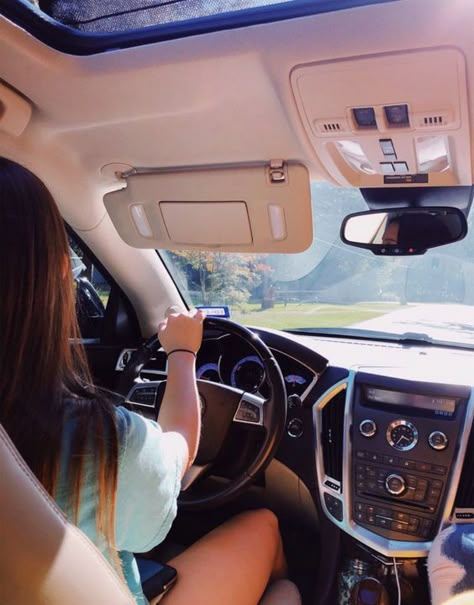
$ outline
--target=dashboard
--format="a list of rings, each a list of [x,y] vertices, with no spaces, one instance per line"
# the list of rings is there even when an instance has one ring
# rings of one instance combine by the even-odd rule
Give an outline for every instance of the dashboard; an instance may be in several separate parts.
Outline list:
[[[258,333],[273,353],[284,377],[288,400],[287,428],[276,457],[305,483],[323,515],[335,526],[353,538],[385,556],[415,557],[426,556],[434,536],[443,523],[453,519],[458,522],[474,520],[474,478],[471,470],[474,463],[474,436],[471,431],[474,415],[474,399],[472,394],[474,354],[468,350],[358,339],[302,335],[259,329]],[[197,359],[197,375],[200,380],[218,382],[264,397],[269,393],[264,368],[250,346],[234,336],[209,334],[205,338]],[[166,356],[159,353],[142,372],[143,377],[153,380],[166,375]]]

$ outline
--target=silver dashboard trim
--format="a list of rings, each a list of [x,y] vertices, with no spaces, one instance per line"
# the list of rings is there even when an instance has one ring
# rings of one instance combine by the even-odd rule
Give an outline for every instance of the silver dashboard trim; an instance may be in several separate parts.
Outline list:
[[[352,445],[350,435],[353,421],[352,416],[352,405],[356,370],[350,370],[348,377],[340,381],[327,390],[316,402],[313,407],[313,421],[316,439],[315,450],[315,457],[321,505],[326,515],[334,524],[360,542],[381,554],[390,557],[398,557],[411,558],[426,557],[432,545],[431,541],[422,542],[390,540],[376,534],[354,522],[352,518],[351,475]],[[346,395],[344,415],[343,448],[342,491],[340,485],[336,485],[337,489],[332,489],[325,481],[336,483],[333,478],[325,476],[321,443],[322,423],[322,409],[342,390],[346,390]],[[471,394],[467,403],[466,415],[462,426],[458,452],[454,457],[455,461],[451,474],[443,511],[441,517],[441,522],[451,521],[456,494],[460,479],[471,428],[474,417],[474,394],[471,386]],[[324,498],[325,492],[343,501],[343,521],[338,521],[328,511]]]
[[[461,435],[459,442],[457,454],[454,455],[455,463],[452,471],[452,475],[446,498],[444,512],[442,518],[442,523],[454,521],[454,506],[457,492],[461,476],[464,461],[474,417],[474,390],[471,386],[471,394],[467,404],[467,408]],[[462,519],[455,519],[456,523],[462,523]],[[467,519],[464,521],[472,523],[472,519]]]

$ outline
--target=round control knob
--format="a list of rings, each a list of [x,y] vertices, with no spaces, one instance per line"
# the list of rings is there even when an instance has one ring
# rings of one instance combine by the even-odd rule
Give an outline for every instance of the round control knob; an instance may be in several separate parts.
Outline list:
[[[399,496],[405,492],[406,486],[405,479],[401,476],[397,474],[390,474],[385,480],[385,487],[388,492],[392,495]]]
[[[369,419],[366,419],[361,422],[359,426],[359,430],[361,434],[362,435],[367,438],[369,438],[373,437],[376,433],[377,429],[377,425],[376,424],[373,420]]]
[[[293,394],[288,396],[287,401],[288,406],[290,409],[294,409],[301,408],[303,404],[301,399],[299,395],[295,394]]]
[[[295,438],[299,438],[302,436],[303,432],[303,424],[302,420],[298,418],[291,419],[287,426],[287,431],[289,436]]]
[[[428,442],[431,448],[438,451],[441,451],[447,448],[448,444],[448,438],[444,432],[440,431],[432,431],[428,438]]]

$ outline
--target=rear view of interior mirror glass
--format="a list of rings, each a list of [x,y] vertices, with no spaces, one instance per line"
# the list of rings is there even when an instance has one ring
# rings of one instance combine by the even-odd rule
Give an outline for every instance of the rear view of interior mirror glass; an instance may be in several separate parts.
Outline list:
[[[425,207],[423,208],[394,208],[356,213],[347,216],[344,220],[341,227],[341,239],[346,244],[371,250],[374,254],[403,256],[421,254],[425,253],[428,249],[448,244],[463,239],[467,233],[467,223],[464,213],[457,208],[445,207]]]

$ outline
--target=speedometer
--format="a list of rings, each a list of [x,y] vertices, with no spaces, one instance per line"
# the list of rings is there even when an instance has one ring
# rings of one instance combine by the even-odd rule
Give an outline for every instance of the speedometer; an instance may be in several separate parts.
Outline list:
[[[231,386],[253,393],[258,391],[262,384],[265,378],[265,373],[263,364],[259,357],[255,355],[250,355],[239,360],[233,367],[231,373]]]
[[[217,363],[206,363],[198,368],[196,372],[196,376],[198,379],[211,381],[214,382],[220,382],[220,377]]]

